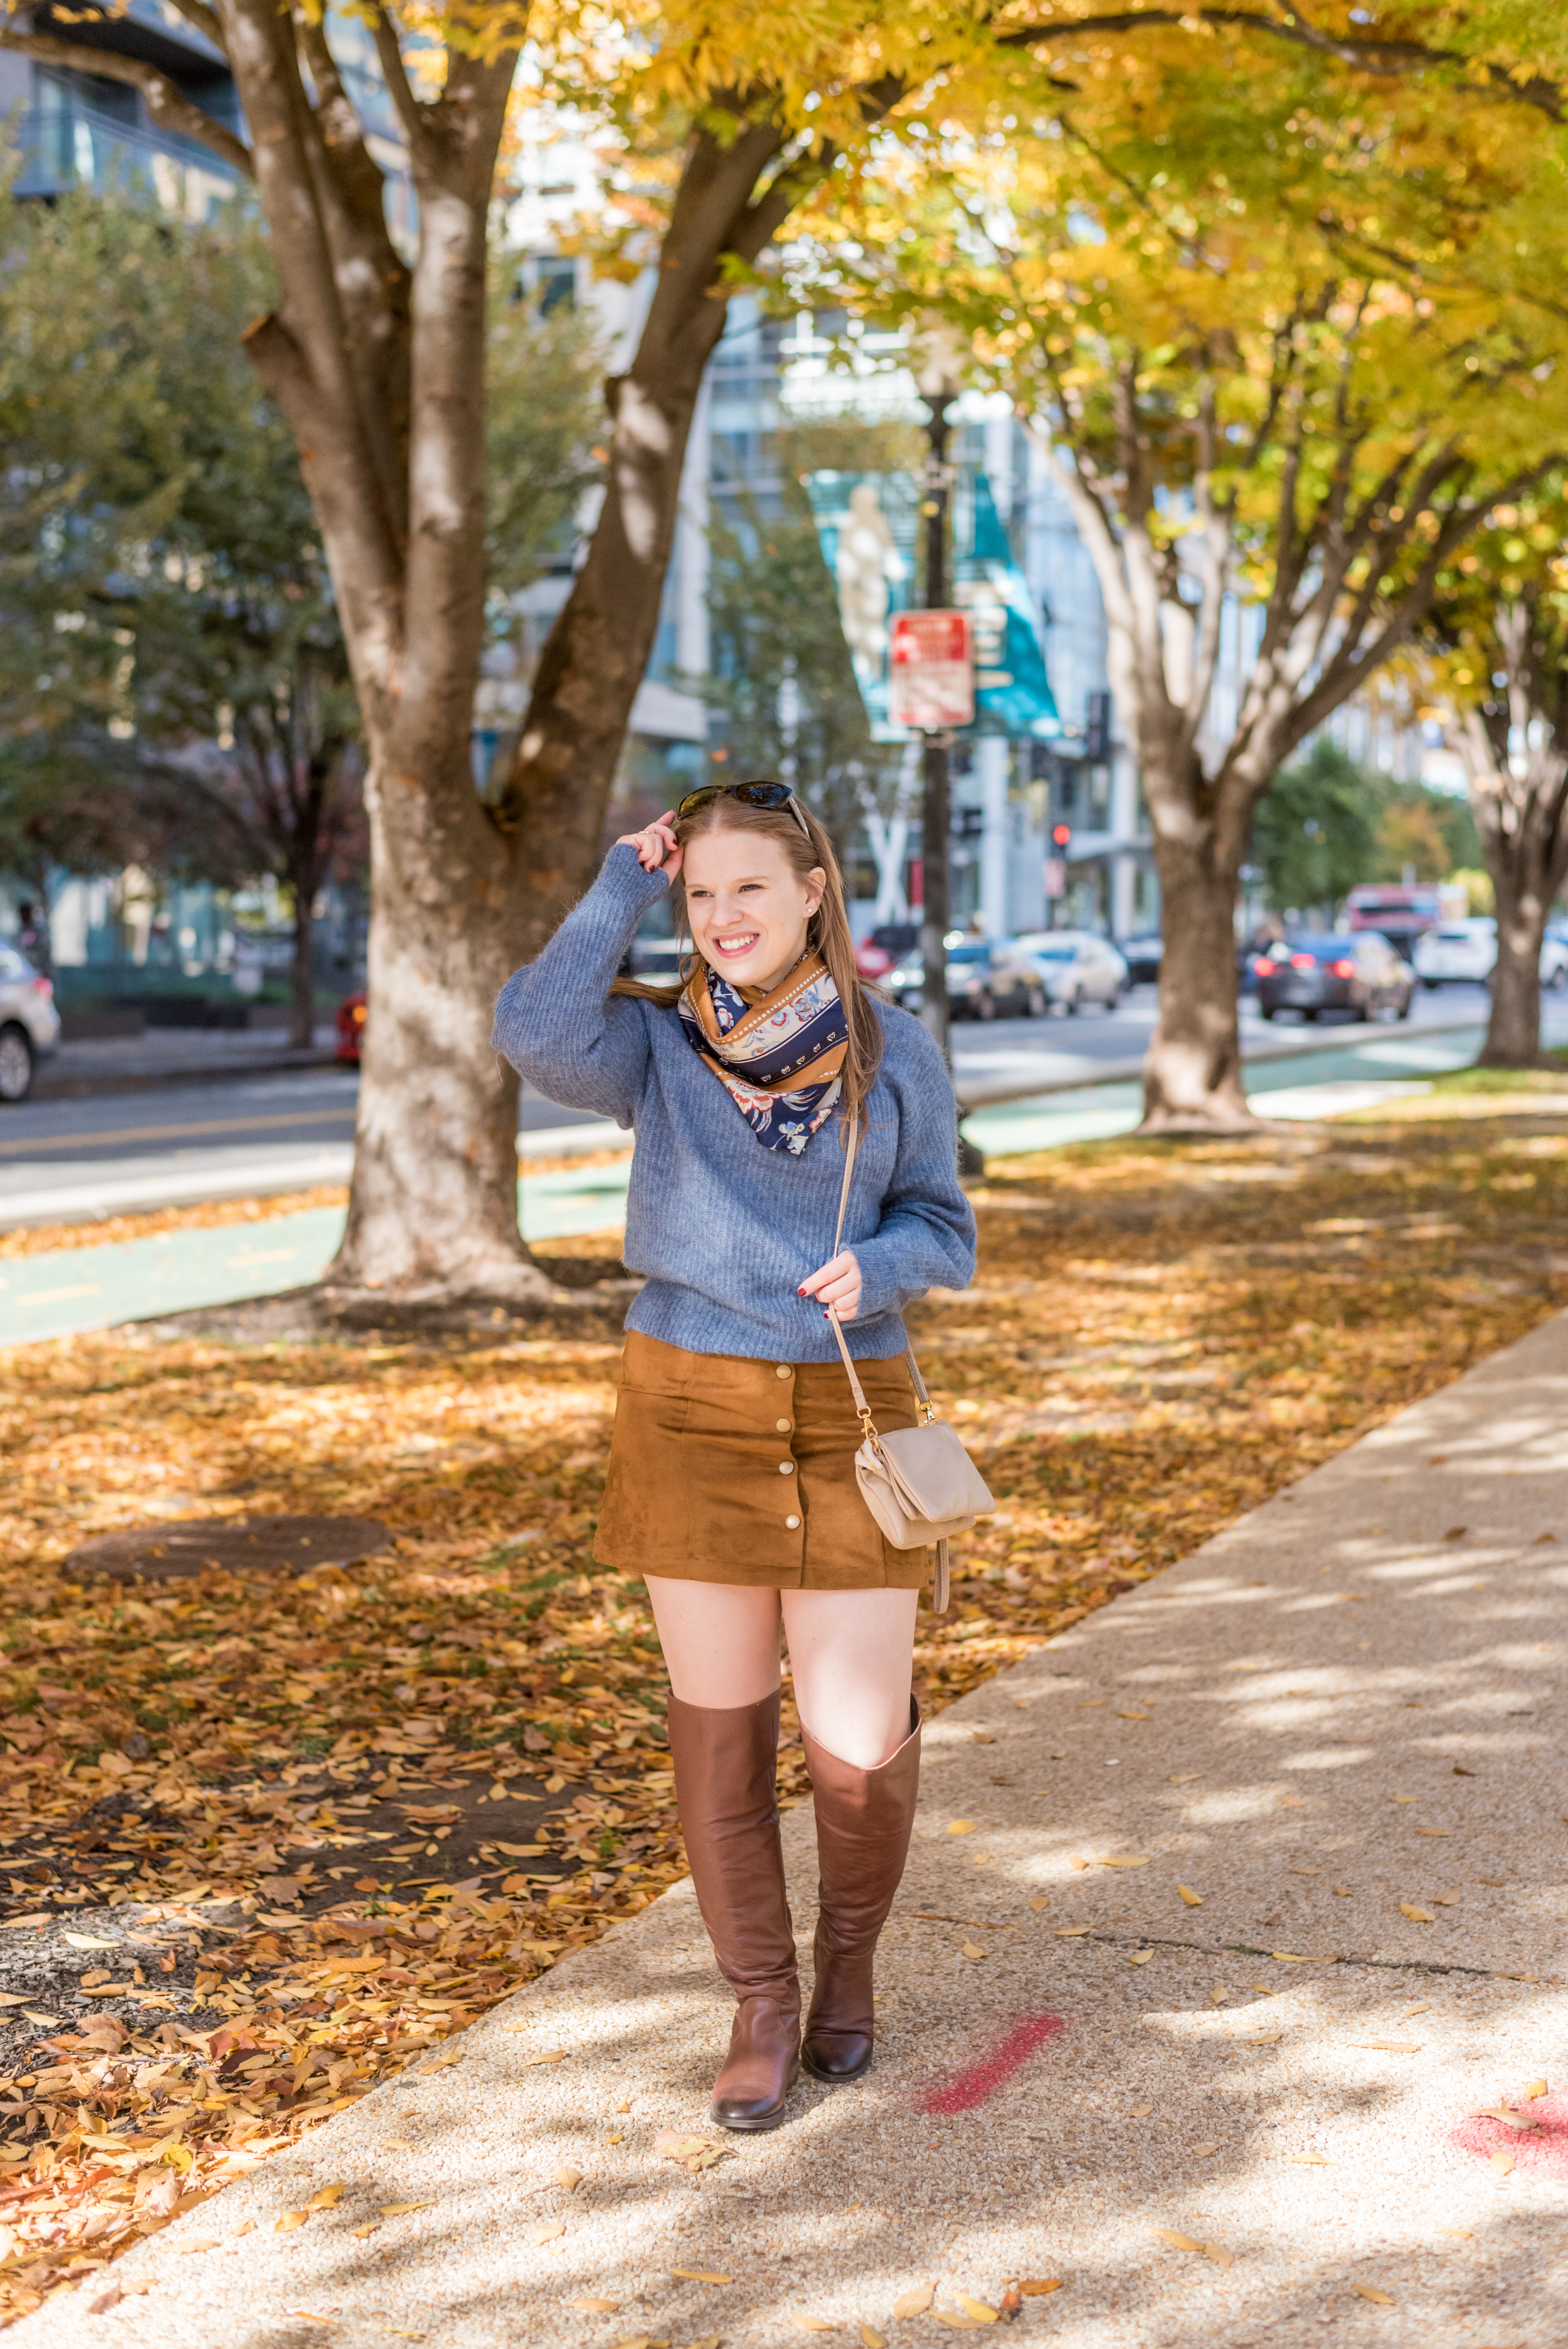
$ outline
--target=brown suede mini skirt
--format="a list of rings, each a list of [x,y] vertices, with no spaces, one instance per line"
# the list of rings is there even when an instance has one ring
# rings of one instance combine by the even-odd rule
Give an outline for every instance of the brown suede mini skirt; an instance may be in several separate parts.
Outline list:
[[[842,1362],[795,1364],[695,1352],[628,1330],[603,1502],[593,1554],[599,1563],[622,1572],[746,1587],[784,1588],[919,1588],[930,1578],[931,1551],[896,1548],[886,1541],[859,1490],[852,1464],[861,1433]],[[879,1431],[913,1426],[919,1415],[904,1355],[856,1364]]]

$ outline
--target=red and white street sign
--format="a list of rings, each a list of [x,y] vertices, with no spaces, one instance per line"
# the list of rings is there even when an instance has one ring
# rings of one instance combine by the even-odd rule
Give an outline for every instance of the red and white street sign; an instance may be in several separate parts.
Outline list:
[[[969,614],[962,609],[908,611],[892,616],[892,626],[888,713],[891,724],[921,731],[966,727],[975,717],[973,639]]]

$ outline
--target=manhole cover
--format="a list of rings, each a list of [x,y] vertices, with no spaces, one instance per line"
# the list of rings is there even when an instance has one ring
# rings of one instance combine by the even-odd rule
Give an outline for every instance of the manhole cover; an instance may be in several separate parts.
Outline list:
[[[372,1519],[280,1516],[241,1519],[201,1518],[171,1521],[113,1532],[85,1542],[66,1557],[61,1568],[67,1578],[170,1578],[193,1577],[208,1568],[303,1573],[330,1564],[346,1564],[388,1547],[395,1538],[392,1529]]]

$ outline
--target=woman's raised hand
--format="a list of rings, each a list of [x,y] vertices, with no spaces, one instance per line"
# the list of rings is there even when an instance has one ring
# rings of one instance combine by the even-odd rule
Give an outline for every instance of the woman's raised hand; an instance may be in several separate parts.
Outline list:
[[[645,871],[663,870],[673,883],[680,869],[683,853],[676,843],[674,832],[675,811],[672,807],[640,831],[621,836],[614,845],[632,845],[635,850]]]
[[[840,1322],[850,1322],[858,1312],[861,1291],[861,1272],[852,1251],[843,1250],[799,1285],[799,1294],[816,1297],[826,1310],[831,1308]]]

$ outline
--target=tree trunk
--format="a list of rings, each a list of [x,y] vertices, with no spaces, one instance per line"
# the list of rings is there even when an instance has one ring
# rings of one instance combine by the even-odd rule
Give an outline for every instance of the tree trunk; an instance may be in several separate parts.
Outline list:
[[[1220,849],[1213,826],[1193,817],[1177,828],[1155,817],[1155,854],[1162,897],[1163,953],[1161,970],[1159,1019],[1145,1058],[1143,1132],[1235,1131],[1257,1124],[1243,1090],[1238,1023],[1234,917],[1238,874],[1234,863]]]
[[[343,1244],[329,1276],[334,1288],[391,1291],[400,1305],[472,1299],[542,1302],[554,1292],[528,1259],[518,1226],[517,1075],[490,1046],[490,1006],[519,959],[510,852],[497,837],[472,786],[467,724],[447,744],[442,771],[413,775],[372,730],[366,797],[371,837],[372,912],[355,1180]]]
[[[1502,855],[1493,863],[1492,875],[1496,900],[1497,958],[1491,977],[1488,1032],[1477,1064],[1485,1067],[1527,1069],[1540,1065],[1541,989],[1540,963],[1548,905],[1541,890],[1509,869],[1513,861]]]
[[[315,1030],[314,893],[296,879],[294,887],[293,958],[291,971],[290,1046],[294,1050],[307,1050],[313,1045]]]

